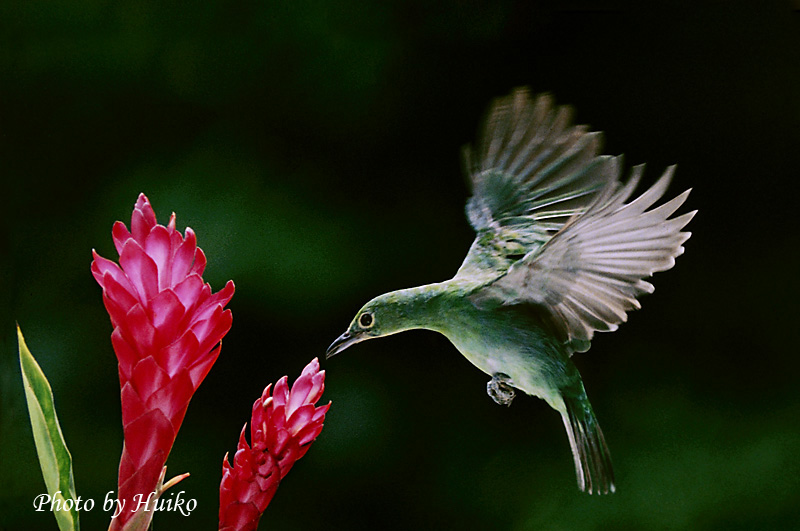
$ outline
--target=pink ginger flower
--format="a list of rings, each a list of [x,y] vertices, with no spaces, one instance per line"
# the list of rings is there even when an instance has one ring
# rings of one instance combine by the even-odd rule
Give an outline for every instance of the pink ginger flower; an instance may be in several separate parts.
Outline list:
[[[272,384],[266,387],[261,397],[256,400],[252,408],[250,447],[245,439],[246,423],[241,432],[233,466],[229,465],[228,454],[224,458],[220,494],[219,530],[251,531],[257,528],[260,517],[270,502],[279,484],[297,460],[305,454],[322,429],[325,415],[330,406],[330,402],[324,406],[314,407],[323,392],[325,372],[319,370],[319,361],[315,358],[305,368],[290,390],[286,375],[278,381],[271,396]]]
[[[93,251],[92,273],[103,289],[103,299],[114,329],[110,339],[117,357],[120,382],[124,443],[119,469],[118,499],[125,502],[123,512],[111,522],[110,530],[124,529],[135,513],[137,493],[145,498],[157,488],[160,475],[192,397],[220,354],[220,341],[232,325],[231,311],[223,309],[234,294],[234,284],[230,280],[222,290],[214,294],[201,277],[206,264],[205,254],[197,247],[195,233],[188,227],[183,237],[175,228],[175,213],[171,216],[168,226],[158,225],[155,214],[145,194],[140,194],[132,215],[130,232],[121,221],[114,224],[112,234],[119,257],[119,264],[101,257]],[[143,519],[136,519],[128,528],[139,528]]]

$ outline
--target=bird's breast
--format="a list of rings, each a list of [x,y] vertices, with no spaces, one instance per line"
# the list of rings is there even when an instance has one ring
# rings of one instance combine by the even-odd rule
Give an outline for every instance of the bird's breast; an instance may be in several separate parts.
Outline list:
[[[502,373],[510,376],[514,386],[528,394],[547,399],[566,381],[568,357],[555,338],[548,334],[545,329],[527,316],[511,309],[482,310],[470,305],[456,309],[447,317],[445,326],[440,330],[467,359],[487,375]]]

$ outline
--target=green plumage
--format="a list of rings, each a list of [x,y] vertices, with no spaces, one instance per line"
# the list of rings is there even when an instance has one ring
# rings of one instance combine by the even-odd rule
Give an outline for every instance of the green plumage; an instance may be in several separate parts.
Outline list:
[[[570,126],[568,107],[554,108],[548,95],[532,99],[524,89],[493,102],[477,150],[465,149],[465,164],[474,192],[467,204],[467,216],[478,234],[456,276],[448,281],[384,294],[367,303],[357,314],[349,328],[328,350],[329,357],[360,341],[418,328],[441,332],[474,365],[492,377],[486,389],[496,402],[509,405],[516,389],[541,398],[561,414],[573,453],[579,488],[591,493],[607,493],[615,490],[609,451],[570,355],[588,350],[595,331],[612,331],[627,318],[626,312],[640,307],[636,297],[654,290],[643,278],[672,267],[690,233],[681,231],[695,212],[670,218],[686,199],[688,191],[655,208],[650,208],[663,196],[675,168],[670,168],[652,187],[628,203],[644,168],[637,166],[626,184],[620,183],[621,157],[600,156],[600,134],[587,132],[586,126]]]

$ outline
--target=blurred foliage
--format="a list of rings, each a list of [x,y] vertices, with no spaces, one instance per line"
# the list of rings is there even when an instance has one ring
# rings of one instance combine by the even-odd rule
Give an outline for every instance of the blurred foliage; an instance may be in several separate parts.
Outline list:
[[[193,473],[181,486],[199,505],[192,517],[159,514],[156,528],[214,525],[222,456],[233,450],[252,403],[267,383],[298,372],[314,356],[321,356],[363,302],[380,292],[445,279],[455,272],[473,237],[462,213],[468,190],[459,168],[459,146],[471,140],[488,100],[521,84],[553,92],[559,102],[574,104],[579,122],[606,131],[606,153],[625,153],[628,164],[649,163],[646,183],[677,161],[674,191],[695,187],[688,205],[701,211],[689,227],[695,233],[674,270],[655,277],[656,292],[618,333],[597,337],[590,354],[576,357],[617,466],[618,492],[610,497],[588,497],[576,491],[567,441],[558,417],[543,402],[520,397],[511,408],[498,408],[485,395],[485,376],[465,362],[443,337],[419,331],[364,344],[324,364],[333,406],[319,441],[280,488],[263,521],[271,529],[787,529],[800,519],[798,359],[790,334],[795,330],[798,251],[793,190],[800,162],[800,21],[789,3],[635,2],[417,1],[180,2],[59,1],[0,3],[0,165],[6,202],[0,228],[0,409],[0,529],[52,529],[52,515],[32,512],[32,499],[43,490],[16,361],[14,321],[18,320],[52,385],[80,496],[101,500],[114,487],[121,444],[117,374],[101,292],[89,273],[92,249],[114,258],[110,229],[117,218],[127,222],[138,192],[146,192],[162,222],[176,211],[179,227],[192,226],[209,259],[206,278],[216,290],[235,279],[234,322],[218,363],[194,398],[168,464],[170,473]],[[108,515],[98,508],[81,516],[86,529],[105,528]]]

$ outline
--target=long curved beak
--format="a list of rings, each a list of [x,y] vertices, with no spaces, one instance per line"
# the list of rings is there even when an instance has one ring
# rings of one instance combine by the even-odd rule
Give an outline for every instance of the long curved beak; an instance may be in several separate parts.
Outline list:
[[[359,342],[366,338],[359,336],[350,334],[349,332],[346,332],[338,337],[329,347],[326,352],[326,359],[331,357],[343,351],[354,344]]]

